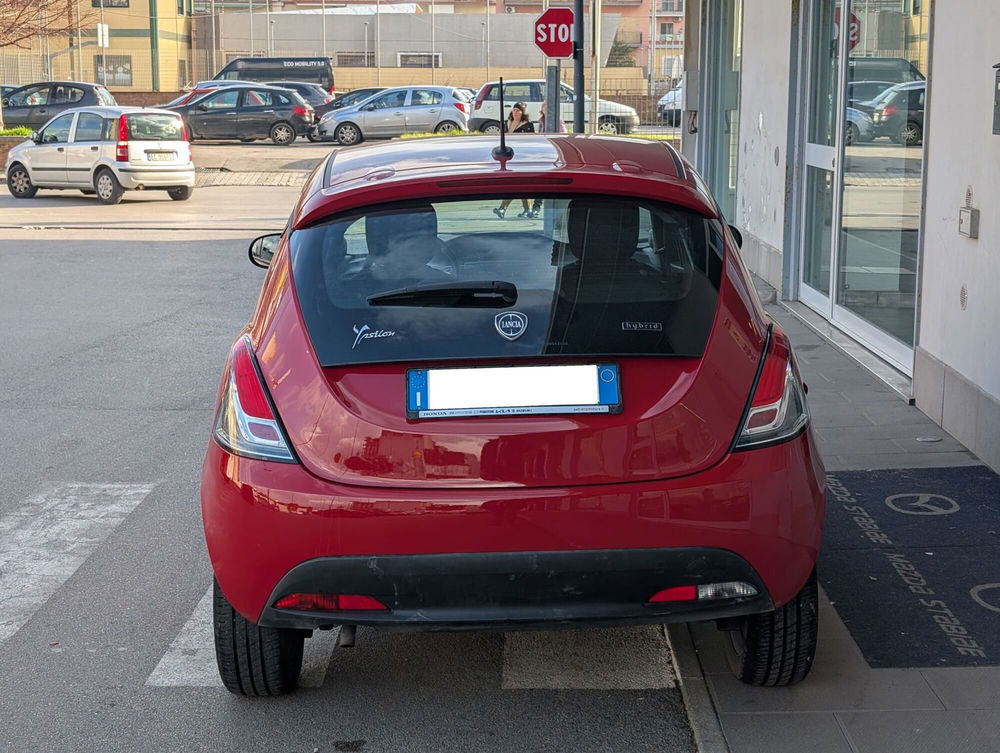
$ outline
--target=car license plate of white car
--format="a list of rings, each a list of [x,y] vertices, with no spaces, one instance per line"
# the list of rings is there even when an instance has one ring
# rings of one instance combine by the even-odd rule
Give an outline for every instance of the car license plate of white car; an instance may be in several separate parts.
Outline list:
[[[422,419],[480,416],[510,416],[552,414],[612,414],[622,412],[622,403],[618,364],[602,364],[421,369],[407,370],[407,419]]]
[[[176,159],[176,152],[147,152],[147,157],[149,161],[170,161]]]

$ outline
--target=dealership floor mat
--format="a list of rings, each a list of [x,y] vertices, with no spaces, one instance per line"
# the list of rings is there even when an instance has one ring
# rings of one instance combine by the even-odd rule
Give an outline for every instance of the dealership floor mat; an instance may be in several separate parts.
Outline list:
[[[828,480],[828,506],[824,540],[818,575],[828,595],[871,667],[923,667],[1000,665],[1000,477],[984,466],[831,473]]]

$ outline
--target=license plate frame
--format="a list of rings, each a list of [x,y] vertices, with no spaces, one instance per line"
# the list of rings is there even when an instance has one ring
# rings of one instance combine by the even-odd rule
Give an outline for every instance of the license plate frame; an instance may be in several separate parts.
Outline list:
[[[406,370],[404,402],[407,420],[417,420],[451,418],[597,414],[614,415],[623,411],[620,368],[616,362],[578,364],[417,368]]]
[[[172,161],[177,159],[177,151],[160,151],[152,152],[146,151],[147,161],[154,162],[159,162]]]

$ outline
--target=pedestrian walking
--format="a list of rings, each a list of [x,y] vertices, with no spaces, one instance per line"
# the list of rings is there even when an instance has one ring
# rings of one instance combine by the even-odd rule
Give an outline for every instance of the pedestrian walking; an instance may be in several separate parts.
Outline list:
[[[535,133],[535,128],[527,113],[527,106],[525,102],[517,102],[513,106],[504,126],[506,133]],[[522,207],[522,212],[518,214],[518,218],[532,218],[537,216],[533,211],[527,199],[521,199]],[[514,199],[503,199],[499,207],[493,209],[493,213],[500,219],[504,219],[507,209]]]

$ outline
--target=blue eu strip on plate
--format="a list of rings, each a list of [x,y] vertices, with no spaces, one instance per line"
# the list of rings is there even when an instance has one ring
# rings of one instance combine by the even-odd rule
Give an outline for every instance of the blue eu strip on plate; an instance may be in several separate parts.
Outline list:
[[[414,419],[483,416],[503,416],[557,414],[608,414],[621,412],[622,402],[618,364],[583,364],[579,365],[483,367],[471,368],[409,369],[407,373],[407,418]]]

